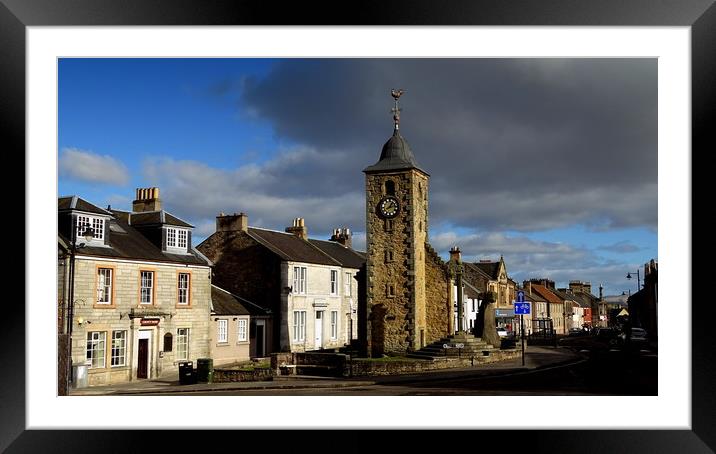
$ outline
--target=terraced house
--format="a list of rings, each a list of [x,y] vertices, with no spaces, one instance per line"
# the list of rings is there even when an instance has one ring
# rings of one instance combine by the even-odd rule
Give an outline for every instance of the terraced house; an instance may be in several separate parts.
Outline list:
[[[76,196],[58,198],[58,237],[61,245],[58,277],[59,297],[64,328],[71,333],[71,360],[73,365],[87,363],[89,386],[152,378],[177,372],[178,362],[209,356],[209,324],[211,289],[210,261],[192,246],[192,226],[162,209],[158,188],[137,189],[132,211],[104,209]]]
[[[214,263],[214,283],[239,297],[246,299],[271,312],[273,318],[263,327],[253,327],[263,338],[267,353],[282,351],[299,352],[326,349],[337,349],[357,338],[358,283],[356,277],[365,260],[364,254],[351,249],[350,229],[336,229],[330,241],[309,239],[304,219],[297,217],[285,232],[249,227],[246,213],[236,213],[231,215],[221,214],[216,218],[216,231],[197,247]]]

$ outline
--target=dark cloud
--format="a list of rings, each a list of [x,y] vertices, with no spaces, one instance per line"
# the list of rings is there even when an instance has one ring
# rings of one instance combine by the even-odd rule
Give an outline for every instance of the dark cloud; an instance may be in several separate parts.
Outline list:
[[[622,253],[630,253],[637,252],[643,249],[635,245],[628,241],[622,241],[609,245],[603,245],[598,247],[599,250],[603,250],[611,252]]]
[[[411,145],[417,160],[431,175],[431,214],[436,222],[449,220],[463,226],[498,229],[533,230],[581,223],[597,228],[636,226],[656,227],[657,135],[657,75],[655,59],[342,59],[334,60],[283,60],[266,79],[245,81],[241,108],[272,123],[278,136],[312,148],[315,154],[289,165],[275,167],[275,176],[302,179],[291,188],[308,195],[360,190],[363,182],[361,170],[377,160],[382,145],[391,132],[389,88],[405,87],[401,130]]]

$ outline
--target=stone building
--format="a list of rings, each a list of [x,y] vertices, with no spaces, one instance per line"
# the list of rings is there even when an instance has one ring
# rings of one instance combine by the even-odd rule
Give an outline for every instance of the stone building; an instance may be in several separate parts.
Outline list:
[[[214,365],[247,361],[251,358],[250,325],[251,314],[245,305],[248,301],[212,284],[211,293],[210,350]]]
[[[395,101],[393,134],[383,146],[379,160],[364,169],[366,186],[366,239],[367,243],[366,274],[367,283],[365,320],[366,328],[365,348],[369,354],[378,356],[386,352],[407,352],[414,351],[451,333],[453,320],[451,296],[452,285],[446,264],[428,243],[428,208],[429,174],[418,165],[408,143],[399,132],[399,111],[396,100],[401,94],[394,92]]]
[[[285,232],[249,227],[246,213],[229,215],[221,214],[216,218],[216,231],[197,247],[214,262],[214,281],[216,285],[271,312],[274,317],[266,328],[252,325],[252,330],[262,330],[266,337],[266,353],[281,351],[298,352],[325,349],[337,349],[351,342],[351,337],[357,337],[356,323],[359,287],[356,277],[364,262],[364,256],[350,248],[350,232],[347,228],[334,232],[333,241],[309,239],[304,219],[297,217]]]
[[[156,377],[177,372],[178,362],[209,356],[209,322],[211,274],[210,262],[191,245],[192,226],[162,209],[158,188],[138,189],[132,212],[100,208],[76,196],[58,198],[58,235],[65,245],[58,278],[66,329],[71,332],[71,356],[73,364],[89,364],[88,385],[102,385]]]

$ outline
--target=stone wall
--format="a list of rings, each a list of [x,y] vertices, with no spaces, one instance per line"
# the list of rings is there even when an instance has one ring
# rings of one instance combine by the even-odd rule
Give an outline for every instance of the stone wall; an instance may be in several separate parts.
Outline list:
[[[425,281],[426,295],[426,332],[424,345],[428,345],[446,336],[451,333],[451,320],[454,318],[452,314],[453,310],[450,297],[450,289],[448,271],[446,265],[430,245],[426,243],[425,247],[426,263],[426,277]]]
[[[501,350],[491,351],[488,356],[478,356],[466,358],[457,358],[453,357],[431,361],[424,360],[388,361],[378,361],[354,359],[348,364],[350,371],[349,376],[357,377],[362,376],[374,376],[397,375],[423,372],[433,370],[441,370],[455,368],[461,368],[497,362],[512,359],[519,358],[521,353],[518,349],[512,350]]]
[[[226,369],[214,369],[213,372],[212,383],[235,382],[258,381],[267,381],[272,380],[273,374],[271,369],[255,369],[251,371],[246,371]]]

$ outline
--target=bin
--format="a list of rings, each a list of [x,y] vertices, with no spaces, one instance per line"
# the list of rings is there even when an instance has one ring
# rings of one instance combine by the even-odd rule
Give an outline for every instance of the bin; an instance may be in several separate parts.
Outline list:
[[[91,365],[91,361],[85,361],[87,362],[73,364],[72,369],[72,384],[73,388],[86,388],[88,385],[88,370]]]
[[[197,361],[197,383],[211,383],[213,378],[213,358],[198,358]]]
[[[184,385],[196,383],[195,378],[193,371],[193,361],[185,361],[178,364],[179,370],[179,380],[181,385]]]

